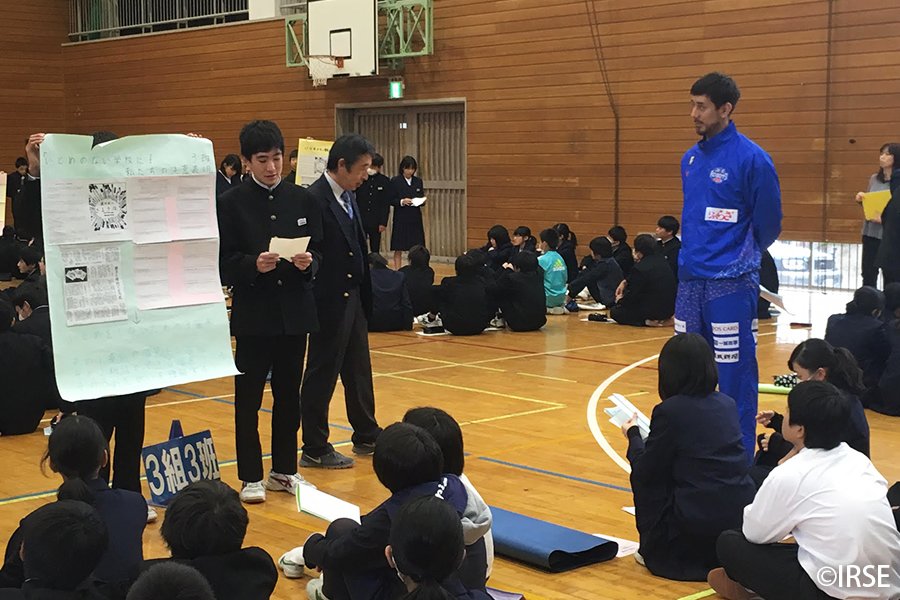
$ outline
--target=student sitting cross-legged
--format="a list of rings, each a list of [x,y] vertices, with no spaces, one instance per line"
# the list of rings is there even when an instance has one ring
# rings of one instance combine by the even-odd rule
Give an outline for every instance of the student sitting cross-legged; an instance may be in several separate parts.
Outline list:
[[[368,330],[374,332],[411,330],[413,318],[413,310],[406,284],[406,277],[403,272],[391,270],[388,266],[387,260],[379,253],[373,252],[368,255],[372,288],[372,313],[368,320]]]
[[[271,557],[265,550],[257,547],[242,548],[249,521],[248,514],[235,490],[218,480],[201,480],[190,485],[178,492],[167,508],[161,531],[162,536],[172,555],[171,559],[159,559],[145,562],[148,567],[170,560],[195,568],[207,579],[218,600],[267,600],[274,590],[277,580],[277,570]]]
[[[409,264],[399,270],[406,276],[406,283],[414,315],[418,316],[436,311],[433,297],[434,271],[430,266],[430,252],[423,245],[417,245],[410,248],[407,257]]]
[[[399,510],[408,500],[424,496],[437,496],[449,504],[461,519],[465,513],[468,497],[465,486],[456,475],[443,474],[443,456],[440,448],[431,435],[419,427],[406,423],[395,423],[384,430],[378,438],[373,459],[373,468],[378,479],[391,493],[389,498],[361,518],[361,523],[346,519],[334,520],[325,534],[315,533],[308,538],[303,546],[286,553],[278,562],[288,577],[301,577],[303,566],[322,571],[323,576],[310,582],[306,589],[311,600],[385,600],[394,598],[405,590],[385,555],[392,523]]]
[[[510,263],[506,263],[506,267],[488,286],[488,292],[494,304],[498,306],[505,324],[510,330],[518,332],[535,331],[544,326],[546,321],[545,297],[543,275],[539,266],[537,256],[531,251],[522,251],[514,255]]]
[[[659,253],[655,239],[647,234],[641,234],[634,239],[634,266],[616,291],[616,304],[610,311],[610,317],[620,324],[639,326],[662,326],[674,316],[677,281],[663,255]]]
[[[439,285],[434,286],[434,295],[442,326],[449,332],[455,335],[477,335],[487,328],[495,315],[496,311],[488,296],[486,282],[481,270],[483,266],[476,252],[468,252],[456,258],[455,265],[456,276],[444,277]]]
[[[770,600],[900,598],[900,538],[887,497],[887,483],[868,458],[841,441],[849,411],[848,402],[834,386],[824,381],[801,382],[789,393],[784,436],[800,450],[795,456],[773,470],[757,493],[753,503],[745,508],[742,528],[723,532],[716,546],[722,567],[709,572],[708,580],[713,589],[726,599],[743,600],[760,597]],[[791,543],[783,543],[789,534],[795,540]]]
[[[409,500],[398,512],[391,526],[388,546],[384,549],[387,560],[402,582],[407,593],[402,596],[402,600],[490,600],[491,596],[483,589],[470,590],[461,582],[456,573],[459,566],[467,557],[464,541],[464,532],[456,513],[448,503],[434,496],[425,496]]]
[[[835,386],[847,401],[850,413],[840,440],[868,457],[870,452],[870,434],[869,425],[860,398],[864,390],[861,371],[847,348],[835,348],[825,340],[812,338],[799,344],[793,351],[788,362],[788,367],[797,374],[801,381],[827,381]],[[758,486],[774,467],[793,456],[799,451],[781,433],[784,426],[784,416],[768,409],[757,414],[757,422],[774,430],[773,433],[760,434],[757,439],[759,448],[751,474]]]
[[[547,314],[565,314],[566,288],[568,277],[568,271],[564,259],[556,252],[559,242],[559,233],[554,229],[546,229],[540,232],[540,246],[541,254],[538,259],[539,264],[543,272],[546,309]]]
[[[533,236],[529,227],[525,226],[518,226],[513,232],[511,239],[515,253],[526,251],[536,252],[537,248],[537,241]]]
[[[589,245],[592,255],[589,260],[582,261],[586,268],[580,271],[574,280],[568,285],[568,297],[574,300],[586,287],[595,301],[609,307],[615,305],[615,294],[618,287],[624,278],[622,271],[618,263],[613,257],[613,252],[611,244],[607,238],[602,236],[592,239]]]
[[[488,240],[487,244],[480,249],[486,253],[486,263],[489,268],[495,272],[501,272],[504,264],[509,263],[516,250],[512,244],[508,230],[503,226],[498,224],[491,227],[487,234]]]
[[[34,335],[15,332],[16,313],[11,304],[4,298],[0,297],[0,380],[3,384],[3,389],[0,393],[0,436],[22,435],[34,432],[38,425],[50,398],[53,396],[53,387],[50,383],[53,379],[52,359],[50,350],[40,338]]]
[[[742,509],[752,500],[755,488],[747,473],[748,467],[734,400],[716,390],[718,375],[712,352],[704,338],[696,334],[682,334],[671,338],[662,348],[659,358],[659,395],[662,402],[653,408],[649,436],[644,442],[633,418],[621,427],[629,441],[627,455],[632,467],[631,478],[640,543],[639,558],[654,575],[676,580],[703,581],[710,569],[718,565],[715,548],[717,536],[723,531],[740,525]]]

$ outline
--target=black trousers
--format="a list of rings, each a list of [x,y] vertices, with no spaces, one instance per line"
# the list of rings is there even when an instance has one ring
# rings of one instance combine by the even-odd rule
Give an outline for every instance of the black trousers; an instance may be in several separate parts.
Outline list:
[[[278,336],[236,336],[235,362],[237,368],[242,374],[235,377],[235,427],[238,474],[241,481],[254,482],[263,480],[262,452],[259,435],[259,412],[268,374],[271,368],[271,385],[273,400],[271,432],[272,471],[283,474],[295,474],[297,469],[297,435],[300,424],[299,392],[303,371],[303,365],[307,339],[306,335],[282,335]]]
[[[881,239],[863,235],[862,238],[862,247],[861,272],[863,281],[862,286],[877,287],[878,271],[879,270],[875,263],[876,256],[878,252]]]
[[[358,289],[346,299],[343,309],[338,311],[319,311],[320,333],[310,334],[307,366],[302,386],[301,401],[303,452],[314,458],[318,458],[333,451],[333,446],[328,442],[329,432],[328,419],[329,407],[339,375],[343,386],[347,415],[354,432],[352,438],[354,443],[373,443],[381,430],[375,418],[375,405],[370,356],[369,352],[367,323]]]
[[[610,309],[609,316],[619,324],[645,327],[645,321],[649,318],[637,307],[629,306],[625,307],[615,306]]]
[[[68,403],[64,403],[63,409],[87,416],[96,421],[108,441],[114,438],[114,448],[111,462],[112,468],[112,479],[110,482],[110,463],[100,470],[100,477],[111,483],[113,488],[124,489],[141,493],[140,477],[142,469],[141,452],[144,440],[146,393],[133,394]]]
[[[382,234],[376,226],[374,229],[366,230],[366,235],[368,239],[370,252],[378,253],[380,248]]]
[[[767,600],[819,600],[833,598],[819,589],[800,564],[797,557],[798,545],[781,543],[762,545],[754,544],[748,541],[739,530],[727,530],[720,535],[717,542],[717,552],[722,565],[729,577]]]

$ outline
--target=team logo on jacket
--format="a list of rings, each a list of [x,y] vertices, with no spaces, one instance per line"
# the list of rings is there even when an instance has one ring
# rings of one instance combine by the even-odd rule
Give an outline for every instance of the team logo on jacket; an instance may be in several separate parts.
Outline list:
[[[715,168],[710,171],[709,178],[715,183],[719,184],[725,182],[728,178],[728,173],[726,169],[722,168]]]

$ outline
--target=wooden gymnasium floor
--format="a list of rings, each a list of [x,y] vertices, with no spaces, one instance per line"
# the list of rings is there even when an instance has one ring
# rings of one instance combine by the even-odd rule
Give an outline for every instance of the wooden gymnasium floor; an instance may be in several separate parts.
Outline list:
[[[497,332],[466,338],[441,337],[426,339],[412,333],[373,334],[370,339],[379,419],[384,426],[401,418],[406,408],[437,404],[462,422],[468,454],[466,472],[489,503],[589,532],[637,540],[633,519],[621,507],[633,505],[627,473],[599,446],[587,423],[586,406],[600,384],[608,384],[602,397],[614,392],[623,393],[648,414],[657,401],[655,361],[634,364],[655,354],[672,332],[663,329],[633,328],[580,321],[586,314],[554,316],[542,332],[521,334]],[[547,574],[498,557],[490,583],[499,588],[524,592],[529,599],[554,598],[612,599],[701,597],[711,594],[705,584],[672,582],[654,577],[628,557],[562,574]],[[165,440],[171,419],[180,418],[186,432],[212,428],[224,481],[237,487],[233,435],[232,380],[219,380],[171,388],[148,400],[146,443]],[[43,475],[37,464],[47,442],[41,432],[22,437],[0,438],[0,536],[3,544],[21,517],[50,498],[58,480]],[[811,334],[808,329],[790,329],[789,321],[806,319],[812,309],[813,333],[821,336],[826,316],[841,309],[847,294],[789,294],[795,316],[783,315],[777,324],[761,324],[759,351],[762,382],[786,370],[785,361],[794,345]],[[248,507],[252,519],[246,543],[266,548],[275,558],[325,526],[323,521],[297,513],[291,495],[270,493],[267,504]],[[387,496],[372,473],[371,460],[361,459],[353,470],[302,472],[321,489],[370,509]],[[900,464],[896,460],[900,442],[895,420],[869,412],[874,463],[891,482],[900,479]],[[339,388],[331,408],[332,441],[347,452],[350,435]],[[623,458],[626,445],[621,433],[600,414],[599,428],[613,454]],[[145,530],[145,551],[147,558],[167,555],[156,523]],[[303,598],[305,581],[280,579],[274,599]],[[760,407],[783,408],[784,396],[761,396]],[[262,414],[261,427],[264,449],[268,443],[269,415]]]

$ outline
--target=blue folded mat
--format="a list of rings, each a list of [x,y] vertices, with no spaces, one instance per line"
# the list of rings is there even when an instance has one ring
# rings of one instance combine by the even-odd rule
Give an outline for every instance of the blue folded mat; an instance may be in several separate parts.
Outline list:
[[[609,560],[615,557],[618,551],[618,543],[575,530],[492,506],[491,510],[493,518],[492,531],[496,553],[552,572],[560,572]]]

